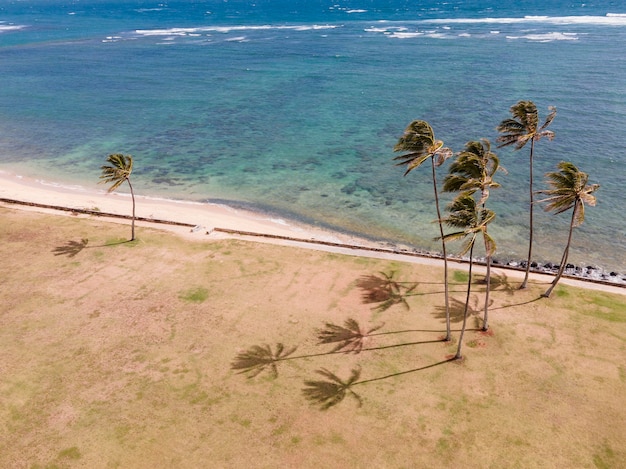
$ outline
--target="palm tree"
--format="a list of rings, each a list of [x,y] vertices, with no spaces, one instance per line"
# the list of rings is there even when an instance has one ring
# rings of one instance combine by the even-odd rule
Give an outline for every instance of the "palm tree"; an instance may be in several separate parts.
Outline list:
[[[503,134],[497,138],[497,142],[500,142],[499,148],[512,145],[518,150],[524,147],[529,140],[530,142],[529,169],[530,178],[529,187],[529,244],[525,275],[524,279],[519,289],[526,289],[528,280],[532,256],[533,238],[533,209],[534,205],[533,194],[533,168],[534,146],[535,142],[546,136],[551,141],[554,137],[554,132],[545,129],[552,123],[556,115],[556,108],[549,105],[549,113],[542,126],[538,127],[539,118],[536,106],[532,101],[520,101],[514,105],[510,109],[513,118],[503,120],[497,128],[497,131]]]
[[[452,150],[444,146],[443,141],[435,139],[434,133],[431,127],[425,120],[415,120],[409,124],[395,146],[394,151],[403,151],[409,153],[393,158],[399,162],[397,166],[406,165],[405,175],[417,168],[429,158],[431,162],[433,189],[442,245],[442,251],[444,262],[444,281],[446,316],[446,335],[443,341],[449,341],[451,337],[449,303],[448,270],[447,255],[441,218],[435,168],[442,165],[444,161],[452,155]]]
[[[489,209],[483,208],[478,208],[476,203],[470,192],[462,192],[459,196],[450,203],[448,207],[449,215],[441,221],[449,226],[460,230],[448,234],[444,236],[444,241],[464,240],[460,254],[463,255],[469,253],[469,275],[466,298],[463,316],[463,321],[456,354],[454,358],[458,359],[462,358],[461,351],[463,337],[466,327],[471,292],[473,257],[473,251],[476,240],[479,234],[482,234],[487,255],[492,255],[496,248],[496,243],[487,232],[487,226],[495,217],[495,213]]]
[[[557,166],[560,171],[547,173],[548,183],[552,188],[537,192],[549,196],[539,202],[547,203],[545,210],[559,214],[573,208],[567,243],[561,261],[558,273],[548,289],[542,296],[549,297],[562,276],[566,265],[574,227],[581,225],[584,221],[585,205],[595,206],[596,198],[593,194],[600,186],[596,184],[588,185],[588,175],[580,170],[573,164],[569,162],[560,162]]]
[[[135,238],[135,198],[133,188],[130,179],[133,166],[133,159],[131,155],[125,155],[117,153],[119,154],[110,154],[107,158],[107,162],[111,164],[101,166],[102,173],[99,179],[103,179],[102,183],[113,183],[108,189],[108,193],[112,192],[120,186],[124,181],[128,182],[131,193],[132,201],[132,214],[131,237],[132,242]]]
[[[504,171],[500,164],[498,156],[492,152],[489,140],[485,139],[479,141],[470,141],[449,168],[449,173],[444,180],[443,190],[447,192],[460,191],[465,191],[472,194],[480,190],[481,196],[477,204],[484,208],[490,193],[490,188],[497,188],[501,186],[493,178],[498,169]],[[491,282],[491,265],[492,253],[486,248],[486,288],[483,323],[483,331],[488,330],[488,311]]]

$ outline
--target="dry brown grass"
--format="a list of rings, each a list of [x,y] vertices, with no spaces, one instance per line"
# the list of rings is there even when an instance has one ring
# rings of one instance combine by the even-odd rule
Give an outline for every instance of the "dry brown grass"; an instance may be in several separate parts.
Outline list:
[[[456,346],[437,341],[443,333],[441,271],[423,266],[234,240],[191,242],[146,227],[138,231],[139,241],[125,244],[128,227],[90,219],[45,215],[0,208],[0,279],[0,468],[88,468],[277,468],[551,467],[626,468],[626,302],[624,296],[560,286],[552,299],[537,299],[546,285],[533,284],[525,291],[516,290],[517,283],[501,275],[492,294],[491,334],[468,331],[463,362],[445,362]],[[364,405],[349,398],[326,411],[320,411],[303,397],[304,380],[321,378],[314,371],[323,367],[345,379],[357,364],[362,370],[361,380],[392,376],[354,386]],[[315,331],[327,322],[340,324],[352,317],[365,328],[385,322],[366,342],[361,354],[325,354],[333,345],[317,345]],[[249,380],[229,367],[236,355],[254,345],[280,343],[298,348],[289,359],[278,363],[275,380],[266,371]],[[405,298],[382,311],[367,285],[382,272],[407,285],[418,284]],[[451,290],[459,303],[464,299],[463,273],[458,272]],[[476,293],[474,306],[480,310],[482,295]],[[473,330],[480,324],[476,315],[469,324]]]

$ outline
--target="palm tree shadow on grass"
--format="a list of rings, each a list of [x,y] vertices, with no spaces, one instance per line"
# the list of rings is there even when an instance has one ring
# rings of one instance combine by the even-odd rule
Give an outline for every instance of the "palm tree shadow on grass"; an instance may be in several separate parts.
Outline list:
[[[85,249],[90,248],[113,246],[123,244],[130,243],[132,240],[125,240],[110,242],[105,244],[99,245],[88,246],[89,241],[87,238],[83,238],[79,241],[70,240],[66,244],[56,247],[52,251],[55,256],[60,256],[64,255],[69,258],[73,258]]]
[[[505,292],[510,295],[513,295],[514,293],[519,287],[515,286],[510,283],[509,278],[504,272],[496,273],[492,271],[490,277],[490,291],[496,291],[496,290]],[[484,277],[475,283],[482,285],[486,285],[486,277]]]
[[[86,248],[88,243],[88,239],[83,237],[80,241],[76,241],[70,240],[64,245],[54,248],[52,252],[57,256],[65,255],[69,258],[72,258],[79,254],[82,250]]]
[[[357,385],[383,380],[432,368],[456,360],[453,358],[445,360],[421,367],[391,374],[375,378],[359,381],[361,371],[359,367],[352,369],[350,377],[345,381],[329,371],[323,368],[315,371],[326,378],[326,380],[306,380],[304,383],[306,387],[302,389],[305,398],[315,405],[319,406],[320,410],[326,410],[342,401],[347,396],[351,396],[356,399],[359,407],[363,404],[360,396],[354,392],[353,387]]]
[[[325,355],[357,353],[413,345],[419,345],[431,343],[441,343],[440,339],[393,344],[367,348],[362,347],[366,337],[413,332],[425,332],[410,330],[373,333],[381,328],[383,324],[377,325],[366,329],[361,327],[356,320],[349,317],[342,326],[331,323],[326,323],[324,328],[317,330],[318,345],[327,344],[333,344],[334,348],[327,352],[296,356],[291,356],[297,347],[286,347],[281,343],[277,343],[274,350],[270,345],[255,345],[246,350],[239,353],[231,363],[231,368],[241,374],[246,373],[248,378],[253,378],[266,371],[274,378],[278,378],[278,363],[282,361],[316,357]],[[352,396],[361,406],[362,400],[351,388],[355,385],[389,378],[426,369],[446,362],[451,360],[447,360],[427,366],[358,382],[361,372],[360,367],[353,369],[349,378],[345,381],[325,368],[315,370],[326,380],[307,380],[303,392],[306,398],[314,404],[318,404],[321,410],[325,410],[339,403],[347,396]],[[425,331],[429,332],[441,332],[439,331]]]
[[[248,350],[239,353],[231,364],[231,368],[235,370],[240,370],[237,372],[247,374],[247,378],[252,378],[267,370],[275,379],[278,375],[277,364],[278,361],[284,360],[296,350],[297,346],[287,348],[281,343],[277,343],[274,351],[268,344],[251,346]]]
[[[383,312],[397,304],[402,304],[406,310],[410,309],[406,299],[417,287],[418,283],[394,281],[395,271],[391,271],[390,273],[380,272],[380,276],[374,275],[363,275],[357,281],[357,285],[362,291],[362,302],[365,304],[379,304],[371,309],[379,312]]]
[[[454,323],[459,323],[463,321],[465,306],[465,302],[451,297],[450,300],[450,320]],[[478,303],[478,296],[474,296],[472,301],[473,305],[468,305],[468,317],[477,316],[481,312]],[[445,307],[441,306],[436,306],[434,316],[438,319],[445,319],[446,317]]]

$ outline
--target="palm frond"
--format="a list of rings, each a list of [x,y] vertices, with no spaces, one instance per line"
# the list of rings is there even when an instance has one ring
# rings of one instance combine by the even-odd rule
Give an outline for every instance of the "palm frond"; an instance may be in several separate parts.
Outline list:
[[[239,353],[235,358],[231,364],[231,369],[240,370],[239,373],[247,373],[249,378],[253,378],[265,370],[269,371],[274,378],[278,375],[276,363],[281,360],[283,360],[294,352],[298,346],[287,348],[281,343],[277,343],[275,352],[268,344],[260,345],[256,345],[251,347],[247,350]]]
[[[363,347],[364,341],[371,333],[381,328],[384,324],[377,325],[366,331],[362,329],[356,320],[349,318],[344,322],[344,326],[337,325],[332,323],[326,323],[324,328],[317,331],[318,344],[326,344],[335,343],[336,345],[331,351],[331,353],[343,350],[348,353],[351,352],[357,354],[361,352]]]
[[[550,111],[543,124],[538,130],[538,131],[551,140],[552,140],[554,136],[554,132],[550,131],[544,131],[552,122],[556,116],[557,112],[557,108],[554,106],[550,106],[548,107],[549,111]]]
[[[359,408],[363,403],[359,395],[350,388],[357,383],[361,373],[360,367],[352,369],[350,377],[344,382],[336,375],[324,368],[315,371],[328,380],[309,380],[305,381],[305,387],[302,391],[305,397],[313,403],[319,405],[321,410],[326,410],[342,401],[348,394],[357,400]]]
[[[495,253],[497,248],[495,240],[485,231],[483,231],[483,239],[484,239],[486,255],[491,256]]]

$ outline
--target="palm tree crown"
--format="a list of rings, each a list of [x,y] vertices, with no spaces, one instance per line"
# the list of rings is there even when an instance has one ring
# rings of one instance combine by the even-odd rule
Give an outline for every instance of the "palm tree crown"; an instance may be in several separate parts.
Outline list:
[[[492,222],[495,217],[495,212],[485,208],[478,208],[475,200],[469,192],[463,192],[457,198],[452,201],[448,207],[449,215],[441,220],[450,227],[461,229],[444,236],[445,241],[464,240],[460,254],[463,255],[470,251],[473,246],[478,235],[481,234],[485,237],[485,247],[488,254],[494,254],[496,247],[496,243],[487,232],[487,225]]]
[[[112,192],[120,186],[125,181],[129,180],[133,169],[133,159],[131,155],[116,154],[112,154],[107,157],[107,162],[111,164],[101,166],[102,174],[99,179],[103,179],[102,183],[114,183],[108,188],[108,192]]]
[[[398,166],[403,165],[407,166],[405,175],[414,169],[418,167],[428,159],[432,157],[435,166],[440,166],[448,158],[452,155],[452,149],[443,146],[443,141],[435,139],[433,130],[427,122],[422,120],[415,120],[409,124],[395,146],[393,151],[405,151],[410,153],[393,158],[399,161]]]
[[[537,192],[549,196],[539,202],[547,203],[545,210],[560,214],[572,208],[575,210],[573,217],[573,226],[578,226],[583,223],[584,219],[585,205],[595,206],[596,202],[596,198],[593,194],[600,186],[596,184],[587,185],[589,175],[581,171],[573,164],[569,162],[560,162],[558,165],[559,171],[547,173],[548,184],[553,188],[539,191]]]
[[[505,171],[500,166],[500,161],[497,155],[491,151],[491,145],[488,140],[484,139],[480,141],[472,141],[468,142],[463,150],[449,168],[449,173],[444,180],[443,190],[447,192],[469,191],[471,193],[480,190],[482,195],[477,205],[482,205],[488,199],[490,188],[495,188],[500,187],[500,184],[494,181],[493,177],[498,170]]]
[[[497,131],[503,134],[496,139],[500,143],[499,148],[505,146],[514,145],[515,149],[518,150],[524,147],[528,141],[539,141],[543,136],[551,140],[554,138],[554,132],[545,129],[552,123],[556,115],[556,108],[553,106],[549,106],[550,112],[541,126],[538,126],[539,121],[538,112],[535,104],[531,101],[520,101],[514,105],[510,109],[513,118],[503,120],[497,128]]]

